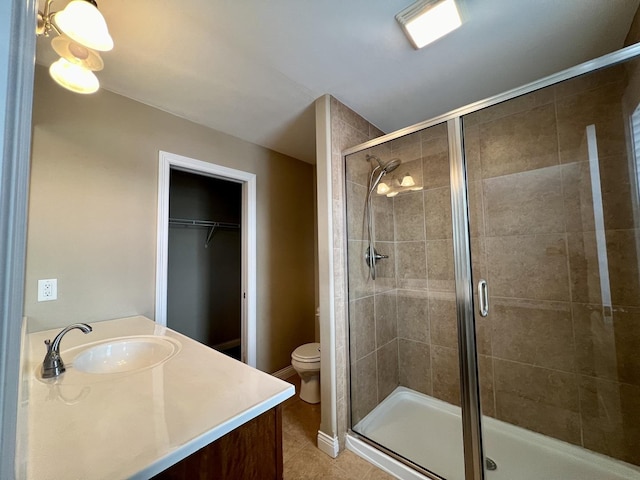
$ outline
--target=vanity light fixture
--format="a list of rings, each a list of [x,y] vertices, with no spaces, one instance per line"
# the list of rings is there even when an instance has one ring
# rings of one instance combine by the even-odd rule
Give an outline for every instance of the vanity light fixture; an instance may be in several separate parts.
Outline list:
[[[440,38],[461,26],[462,22],[455,0],[419,0],[397,14],[395,17],[405,33],[414,48],[419,49]]]
[[[407,173],[402,179],[401,183],[399,184],[403,187],[411,187],[415,186],[415,182],[411,175]]]
[[[56,12],[51,12],[51,3],[55,0],[45,0],[44,10],[38,12],[38,24],[35,33],[49,37],[53,32],[58,35],[52,42],[52,47],[61,58],[52,64],[49,70],[52,77],[58,84],[74,92],[86,94],[96,92],[99,87],[99,82],[93,71],[101,71],[104,65],[98,52],[111,50],[114,44],[107,27],[105,19],[98,10],[95,0],[71,0],[63,10]]]
[[[386,194],[386,196],[390,198],[395,196],[398,195],[399,192],[397,191],[392,191]]]

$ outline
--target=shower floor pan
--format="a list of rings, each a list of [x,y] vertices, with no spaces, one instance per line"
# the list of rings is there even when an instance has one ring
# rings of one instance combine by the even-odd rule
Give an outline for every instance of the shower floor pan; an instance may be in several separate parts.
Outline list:
[[[353,431],[449,480],[464,480],[461,416],[460,408],[404,387],[399,387],[354,427]],[[528,430],[491,418],[483,417],[483,443],[486,456],[495,462],[497,469],[487,470],[485,478],[491,480],[640,480],[640,468]],[[384,468],[388,461],[381,457],[387,457],[371,448],[357,448],[352,441],[347,443],[352,450]],[[418,478],[413,472],[408,478]],[[379,454],[380,458],[369,458]]]

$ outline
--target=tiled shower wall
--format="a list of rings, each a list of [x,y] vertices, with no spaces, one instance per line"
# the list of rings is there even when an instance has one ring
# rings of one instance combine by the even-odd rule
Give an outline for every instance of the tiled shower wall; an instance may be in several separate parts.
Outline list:
[[[456,369],[456,332],[439,320],[452,319],[455,327],[455,305],[449,183],[448,139],[446,125],[442,124],[348,157],[346,166],[349,250],[349,292],[351,323],[352,420],[354,425],[399,385],[448,400],[456,395],[455,380],[449,381],[452,369]],[[394,158],[401,158],[402,164],[382,180],[393,188],[398,188],[402,178],[408,174],[414,179],[416,191],[407,189],[394,198],[374,194],[375,239],[377,251],[391,257],[378,262],[378,275],[375,281],[371,280],[364,259],[367,243],[365,206],[370,172],[373,165],[365,157],[369,154],[377,156],[385,163]]]
[[[636,420],[640,414],[640,291],[637,246],[638,199],[634,184],[633,165],[626,119],[638,103],[636,64],[627,64],[576,79],[479,111],[464,118],[464,142],[468,173],[474,285],[480,277],[489,281],[490,316],[476,319],[483,414],[633,463],[640,464],[640,429]],[[352,414],[354,425],[399,384],[459,405],[459,383],[446,129],[437,126],[347,157],[347,193],[349,252],[349,303],[351,318]],[[396,181],[409,172],[425,190],[403,193],[393,198],[376,195],[375,206],[377,249],[391,258],[380,262],[379,279],[370,282],[364,262],[364,206],[370,165],[364,157],[369,152],[386,161],[397,156],[404,162],[393,174]],[[593,124],[596,129],[612,307],[611,315],[602,306],[600,269],[597,254],[591,181],[584,129]]]
[[[342,151],[346,149],[383,135],[383,132],[334,98],[330,97],[331,160],[331,185],[333,208],[332,212],[334,233],[333,253],[334,257],[334,272],[335,294],[334,301],[336,369],[337,426],[340,449],[344,448],[345,437],[348,426],[348,400],[349,390],[347,384],[348,379],[346,342],[348,321],[347,312],[347,284],[346,273],[343,267],[346,261],[344,216],[345,212],[344,183],[344,163],[342,157]]]

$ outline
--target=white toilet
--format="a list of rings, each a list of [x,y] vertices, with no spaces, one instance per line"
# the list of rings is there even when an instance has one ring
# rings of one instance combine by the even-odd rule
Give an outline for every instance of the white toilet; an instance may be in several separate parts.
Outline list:
[[[320,402],[320,383],[319,379],[320,373],[320,343],[310,343],[297,347],[291,355],[292,360],[291,364],[299,375],[301,379],[300,398],[304,401],[311,404],[315,404]]]

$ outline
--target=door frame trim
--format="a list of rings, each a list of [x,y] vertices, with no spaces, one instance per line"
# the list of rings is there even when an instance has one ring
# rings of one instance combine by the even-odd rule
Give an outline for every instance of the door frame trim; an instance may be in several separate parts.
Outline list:
[[[243,294],[241,313],[242,323],[242,361],[256,368],[256,314],[257,296],[256,289],[257,281],[256,254],[257,250],[256,233],[256,175],[251,173],[163,151],[159,151],[158,192],[156,287],[155,321],[166,327],[167,319],[168,234],[170,170],[174,169],[195,174],[217,178],[242,184],[241,253],[241,286]]]

